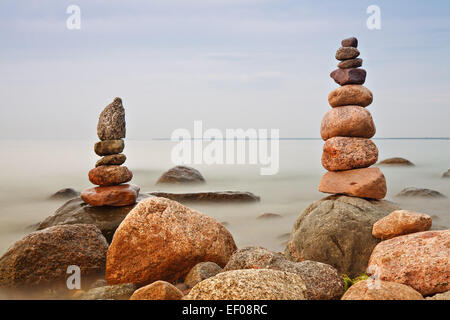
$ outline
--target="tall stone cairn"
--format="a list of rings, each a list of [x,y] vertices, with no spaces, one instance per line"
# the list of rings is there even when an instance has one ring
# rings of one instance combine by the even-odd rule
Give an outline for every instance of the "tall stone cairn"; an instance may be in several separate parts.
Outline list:
[[[84,202],[92,206],[127,206],[135,203],[139,193],[139,187],[126,183],[132,180],[133,174],[127,167],[121,165],[126,161],[126,157],[122,152],[124,148],[124,139],[126,134],[125,111],[120,98],[115,98],[113,102],[105,107],[100,115],[97,128],[97,134],[100,140],[94,146],[94,150],[96,154],[103,157],[97,161],[94,169],[89,171],[89,179],[91,183],[99,186],[84,190],[81,195]]]
[[[322,156],[322,165],[328,172],[324,174],[320,182],[319,191],[334,194],[343,194],[362,198],[381,199],[385,197],[387,190],[385,178],[383,174],[377,167],[369,167],[378,161],[378,149],[370,138],[374,136],[376,129],[370,112],[365,108],[373,102],[373,96],[371,91],[363,86],[366,76],[366,71],[361,68],[363,60],[359,58],[358,41],[355,37],[342,40],[342,47],[337,50],[336,59],[340,61],[337,69],[331,72],[330,76],[340,87],[332,91],[328,97],[328,101],[332,108],[325,115],[321,124],[321,137],[325,141]]]

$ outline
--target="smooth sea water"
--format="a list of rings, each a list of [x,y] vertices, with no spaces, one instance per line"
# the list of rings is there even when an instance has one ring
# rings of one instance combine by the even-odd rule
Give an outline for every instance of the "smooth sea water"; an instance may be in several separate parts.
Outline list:
[[[156,186],[156,181],[164,171],[174,166],[171,160],[171,151],[175,143],[170,141],[140,141],[126,140],[125,153],[127,157],[126,165],[134,172],[132,183],[139,185],[142,192],[159,191],[187,192],[202,191],[249,191],[261,197],[261,202],[248,204],[188,204],[192,207],[222,222],[227,222],[226,226],[233,236],[238,246],[259,245],[275,251],[283,251],[288,235],[297,216],[312,202],[326,196],[316,190],[324,170],[321,165],[321,153],[323,144],[322,140],[280,140],[280,166],[278,174],[269,176],[260,175],[260,165],[191,165],[201,172],[207,181],[205,185],[168,187]],[[53,214],[66,200],[48,200],[49,196],[61,188],[71,187],[79,191],[92,186],[88,179],[88,171],[93,168],[98,158],[93,151],[94,141],[0,141],[0,147],[3,155],[0,159],[1,174],[0,197],[0,255],[11,245],[33,230],[29,227]],[[442,178],[442,174],[450,168],[450,140],[386,140],[376,139],[380,160],[397,156],[406,158],[414,163],[415,167],[380,167],[387,178],[388,192],[386,199],[399,204],[402,208],[414,210],[432,215],[434,228],[450,228],[450,178]],[[435,189],[448,197],[443,199],[416,199],[395,197],[405,187],[418,187]],[[262,213],[276,213],[282,217],[266,219],[257,219]]]

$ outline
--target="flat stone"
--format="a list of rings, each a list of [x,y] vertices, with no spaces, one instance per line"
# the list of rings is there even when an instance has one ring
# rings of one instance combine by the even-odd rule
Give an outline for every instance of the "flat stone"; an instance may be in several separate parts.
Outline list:
[[[103,165],[122,165],[126,160],[126,156],[123,154],[111,154],[113,155],[108,155],[103,157],[99,160],[97,161],[95,166],[97,167]]]
[[[424,300],[423,296],[418,292],[409,286],[398,283],[378,280],[378,281],[370,279],[360,281],[350,287],[343,296],[341,300]]]
[[[323,140],[327,140],[330,138],[339,136],[348,137],[353,137],[370,138],[374,136],[376,131],[375,125],[372,116],[368,110],[359,106],[344,106],[333,108],[327,112],[323,118],[320,131]]]
[[[70,199],[73,198],[78,197],[80,194],[81,193],[77,191],[72,188],[64,188],[59,190],[51,196],[50,197],[51,201],[52,200]]]
[[[283,217],[279,214],[273,213],[264,213],[260,215],[256,218],[261,219],[267,219],[279,218]]]
[[[316,261],[332,266],[338,270],[340,274],[346,274],[353,278],[365,273],[371,252],[380,241],[372,236],[372,229],[374,223],[399,207],[385,200],[370,200],[339,195],[332,195],[314,202],[301,212],[293,225],[289,241],[283,255],[291,261],[300,262],[307,260]]]
[[[154,196],[161,197],[173,200],[180,202],[256,202],[260,201],[260,197],[257,196],[250,192],[231,191],[209,192],[182,193],[177,193],[161,192],[156,191],[147,193]]]
[[[337,84],[341,85],[356,84],[360,85],[364,84],[366,76],[366,72],[364,69],[356,68],[351,68],[343,69],[339,68],[331,72],[330,76]]]
[[[125,138],[126,133],[125,112],[122,102],[121,98],[115,98],[113,102],[104,108],[99,117],[97,128],[97,133],[100,140],[114,140],[121,139]]]
[[[393,238],[398,236],[417,232],[428,231],[432,224],[432,217],[426,214],[419,213],[407,210],[396,210],[391,213],[387,216],[381,219],[374,224],[372,233],[374,237],[384,240]]]
[[[414,164],[408,160],[400,157],[392,157],[394,158],[389,158],[381,161],[377,164],[380,165],[384,165],[401,166],[414,166]]]
[[[399,192],[396,196],[399,197],[409,197],[428,198],[445,198],[445,195],[435,190],[423,188],[408,187]]]
[[[320,182],[319,189],[320,192],[335,194],[343,194],[351,196],[374,199],[381,199],[385,197],[387,190],[385,177],[378,168],[363,168],[361,169],[357,169],[335,172],[328,172],[324,174]]]
[[[349,37],[341,41],[342,48],[343,47],[355,47],[355,49],[358,45],[358,41],[357,38],[353,37]]]
[[[346,170],[369,167],[371,165],[376,163],[378,158],[378,150],[375,144],[371,140],[363,138],[347,137],[334,137],[329,139],[325,142],[323,147],[322,162],[323,167],[329,171],[339,171]]]
[[[193,168],[184,166],[177,166],[170,169],[161,175],[156,184],[176,184],[197,183],[204,183],[205,180],[199,171]]]
[[[329,94],[328,99],[329,104],[333,107],[337,107],[351,105],[355,105],[365,107],[371,104],[373,100],[373,96],[371,91],[365,87],[361,85],[345,85],[334,90]]]
[[[338,63],[337,67],[343,69],[350,68],[357,68],[362,66],[363,60],[360,58],[354,58],[356,59],[351,59],[342,61]]]
[[[400,236],[387,240],[381,242],[376,246],[371,255],[368,266],[368,273],[377,275],[380,280],[396,282],[410,286],[425,296],[445,292],[450,290],[450,230],[440,230],[438,231],[426,231]]]
[[[180,290],[170,283],[163,281],[156,281],[149,285],[143,287],[134,292],[130,299],[131,300],[179,300],[185,295]]]
[[[100,207],[96,207],[88,205],[79,197],[77,197],[68,201],[56,210],[54,214],[48,217],[38,225],[37,230],[45,229],[53,226],[60,225],[85,224],[92,224],[98,227],[109,243],[110,243],[117,228],[131,210],[134,208],[135,204],[121,207],[104,206]],[[138,197],[137,202],[138,202],[149,196],[142,194]]]
[[[101,187],[96,187],[87,189],[82,192],[81,197],[83,201],[92,206],[124,206],[131,205],[135,203],[139,193],[140,188],[136,185],[124,184],[122,185],[111,186]]]
[[[213,218],[168,199],[157,197],[150,197],[140,202],[127,216],[116,231],[112,242],[108,250],[106,268],[106,279],[109,284],[130,283],[145,285],[158,280],[173,282],[183,279],[197,263],[208,261],[214,262],[220,266],[224,266],[236,248],[233,237],[225,227]]]
[[[302,279],[297,275],[292,273],[268,269],[247,269],[245,270],[234,270],[220,273],[199,283],[191,289],[188,295],[183,298],[183,300],[306,300],[305,293],[306,288]]]
[[[360,54],[359,50],[354,47],[342,47],[338,49],[335,56],[337,60],[345,60],[357,58]]]
[[[133,175],[131,171],[125,166],[105,165],[104,166],[100,166],[90,170],[89,173],[89,178],[90,182],[96,185],[103,186],[108,186],[117,185],[128,182],[132,179]]]
[[[124,147],[124,141],[122,140],[106,140],[104,141],[99,141],[95,143],[94,148],[95,153],[100,156],[104,156],[108,155],[119,154],[123,151]]]

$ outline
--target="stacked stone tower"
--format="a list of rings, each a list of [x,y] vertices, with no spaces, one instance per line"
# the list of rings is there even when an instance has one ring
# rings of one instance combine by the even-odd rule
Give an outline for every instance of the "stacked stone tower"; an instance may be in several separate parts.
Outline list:
[[[95,168],[89,171],[89,182],[99,186],[82,191],[81,198],[88,204],[94,206],[126,206],[135,203],[139,193],[139,187],[129,184],[124,184],[132,180],[133,174],[127,167],[122,165],[126,160],[126,156],[121,153],[124,148],[124,139],[126,134],[125,111],[120,98],[115,98],[113,102],[104,108],[100,115],[97,128],[97,133],[100,140],[94,146],[94,150],[96,154],[103,157],[97,161]]]
[[[366,72],[362,67],[362,59],[358,58],[360,53],[357,48],[358,40],[354,37],[342,40],[342,47],[337,50],[336,59],[340,61],[337,69],[330,74],[334,81],[341,86],[330,93],[328,99],[332,109],[325,114],[321,124],[321,136],[325,142],[323,147],[322,162],[323,167],[329,171],[322,177],[318,191],[335,194],[344,194],[364,198],[383,199],[387,191],[385,178],[381,171],[375,167],[368,168],[378,161],[378,150],[375,144],[369,139],[375,135],[375,126],[371,114],[366,108],[373,100],[373,96],[370,90],[363,86],[366,76]]]

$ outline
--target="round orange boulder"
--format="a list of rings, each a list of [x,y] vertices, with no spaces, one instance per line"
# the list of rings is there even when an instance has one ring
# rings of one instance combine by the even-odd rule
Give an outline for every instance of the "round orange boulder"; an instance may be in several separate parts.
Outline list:
[[[81,197],[84,202],[92,206],[124,206],[131,205],[135,203],[139,193],[140,188],[137,185],[123,184],[122,185],[112,186],[96,187],[87,189],[82,192]]]

